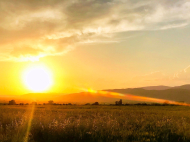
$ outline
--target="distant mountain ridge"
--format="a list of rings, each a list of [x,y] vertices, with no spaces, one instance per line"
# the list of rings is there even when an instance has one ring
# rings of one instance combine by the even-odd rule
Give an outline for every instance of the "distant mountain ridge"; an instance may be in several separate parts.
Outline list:
[[[23,95],[17,96],[1,96],[0,94],[0,98],[1,102],[10,101],[8,100],[14,99],[18,101],[19,102],[31,102],[36,101],[40,103],[45,102],[47,103],[47,101],[52,100],[57,103],[64,103],[68,102],[75,103],[92,103],[98,101],[96,102],[105,103],[116,103],[114,102],[121,98],[115,98],[109,97],[109,95],[103,95],[96,93],[85,92],[82,92],[78,93],[65,94],[61,93],[31,93]],[[190,84],[186,84],[186,85],[172,87],[159,85],[161,86],[151,86],[135,88],[117,89],[112,89],[104,90],[104,91],[120,93],[125,94],[129,94],[139,96],[154,98],[169,100],[178,101],[183,101],[189,103],[190,103]],[[123,101],[125,102],[132,102],[126,98],[127,99]]]
[[[137,88],[119,89],[111,89],[106,91],[119,93],[126,94],[130,94],[134,95],[147,97],[154,98],[169,100],[176,101],[183,101],[189,103],[190,103],[190,85],[189,84],[185,85],[173,87],[163,86],[155,86],[143,87]]]
[[[142,87],[142,89],[149,90],[164,90],[172,88],[172,87],[160,85],[161,86],[152,86]]]
[[[186,85],[178,86],[172,88],[185,89],[190,90],[190,84],[188,84]]]
[[[141,88],[147,90],[164,90],[177,88],[180,89],[185,89],[190,90],[190,84],[187,84],[185,85],[172,87],[160,85],[158,86],[154,86],[140,87]]]

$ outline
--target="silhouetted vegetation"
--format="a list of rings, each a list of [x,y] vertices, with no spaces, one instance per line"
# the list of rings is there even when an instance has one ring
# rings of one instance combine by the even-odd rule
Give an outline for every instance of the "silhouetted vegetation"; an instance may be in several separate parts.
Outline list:
[[[10,102],[9,100],[9,105],[16,105],[16,104],[15,100],[11,100]]]
[[[115,102],[115,105],[122,105],[122,99],[120,99],[120,100]]]
[[[53,99],[52,101],[51,99],[49,102],[48,100],[48,105],[53,105],[54,103]]]
[[[90,103],[86,103],[85,105],[90,105]]]
[[[96,102],[91,105],[100,105],[98,104],[100,103]]]

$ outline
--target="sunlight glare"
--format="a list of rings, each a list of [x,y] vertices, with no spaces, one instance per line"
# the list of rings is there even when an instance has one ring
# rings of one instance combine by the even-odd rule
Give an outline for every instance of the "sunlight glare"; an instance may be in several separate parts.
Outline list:
[[[36,67],[31,67],[25,70],[25,71],[23,75],[23,79],[24,83],[28,89],[29,89],[34,92],[42,92],[48,90],[52,86],[53,82],[52,76],[50,71],[46,67],[42,66],[34,66]]]

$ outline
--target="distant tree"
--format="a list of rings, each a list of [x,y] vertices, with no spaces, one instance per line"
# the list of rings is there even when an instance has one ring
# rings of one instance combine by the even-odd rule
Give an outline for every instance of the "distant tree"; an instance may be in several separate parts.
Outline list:
[[[138,104],[133,104],[136,105],[141,105],[141,103],[136,103]]]
[[[48,105],[53,105],[54,103],[53,99],[52,101],[51,99],[49,102],[48,100]]]
[[[141,104],[146,106],[147,104],[148,103],[143,103]]]
[[[115,105],[118,105],[118,101],[115,101]]]
[[[120,99],[120,100],[115,102],[115,105],[122,105],[122,99]]]
[[[91,105],[100,105],[98,104],[100,103],[96,102]]]
[[[15,100],[11,100],[10,102],[9,100],[9,105],[16,105],[16,104]]]
[[[128,103],[124,104],[127,105],[131,105]]]
[[[85,105],[90,105],[90,103],[86,103]]]
[[[152,103],[149,105],[154,106],[161,106],[163,104],[156,103]]]

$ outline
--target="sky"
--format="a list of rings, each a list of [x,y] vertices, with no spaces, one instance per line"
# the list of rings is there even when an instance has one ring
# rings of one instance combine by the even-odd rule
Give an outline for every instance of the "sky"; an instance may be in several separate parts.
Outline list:
[[[81,92],[80,88],[91,88],[97,90],[119,88],[126,88],[157,85],[163,85],[174,86],[186,84],[190,84],[190,40],[190,0],[99,0],[48,0],[44,1],[34,0],[0,0],[0,68],[0,95],[19,95],[31,92],[23,83],[22,79],[23,73],[28,67],[38,66],[45,66],[52,72],[53,80],[53,86],[47,92],[66,93]]]

